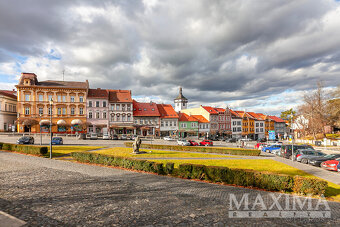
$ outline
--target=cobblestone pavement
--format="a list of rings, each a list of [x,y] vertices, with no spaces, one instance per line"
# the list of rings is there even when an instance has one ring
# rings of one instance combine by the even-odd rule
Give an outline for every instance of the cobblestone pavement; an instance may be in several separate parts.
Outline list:
[[[272,195],[286,197],[286,195],[235,187],[211,184],[143,173],[139,173],[117,169],[47,159],[6,152],[0,152],[0,210],[26,222],[28,226],[161,226],[165,225],[172,226],[221,226],[225,225],[232,226],[311,226],[340,225],[340,203],[328,202],[331,209],[331,218],[314,219],[298,218],[229,218],[230,205],[229,199],[232,194],[239,198],[249,192],[249,201],[254,201],[257,196],[261,195],[267,208],[271,203]],[[284,207],[285,201],[280,199],[279,203]],[[291,200],[301,197],[287,196]],[[313,205],[317,204],[317,200],[311,200]],[[257,205],[256,210],[260,209]]]

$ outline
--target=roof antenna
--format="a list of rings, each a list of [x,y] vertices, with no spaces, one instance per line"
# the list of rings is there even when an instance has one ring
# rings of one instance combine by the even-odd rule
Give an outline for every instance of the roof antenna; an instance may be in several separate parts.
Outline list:
[[[62,72],[63,74],[63,82],[64,80],[64,74],[65,70],[64,68]]]

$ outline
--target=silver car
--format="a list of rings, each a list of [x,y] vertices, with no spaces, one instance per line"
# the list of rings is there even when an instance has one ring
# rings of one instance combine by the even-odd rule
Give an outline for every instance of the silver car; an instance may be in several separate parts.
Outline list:
[[[297,155],[296,160],[296,161],[300,162],[304,164],[308,164],[310,159],[312,158],[319,157],[326,155],[326,154],[322,152],[309,149],[304,149],[306,150],[299,150],[300,155]]]
[[[186,140],[178,140],[177,143],[178,145],[185,146],[190,146],[191,145],[190,142],[189,142]]]

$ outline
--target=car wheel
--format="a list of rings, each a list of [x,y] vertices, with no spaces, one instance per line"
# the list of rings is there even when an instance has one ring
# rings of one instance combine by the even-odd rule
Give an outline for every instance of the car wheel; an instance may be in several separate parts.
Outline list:
[[[208,146],[208,144],[205,144],[205,146]]]
[[[301,163],[306,164],[308,163],[307,159],[303,159],[302,158]]]
[[[337,167],[337,171],[340,172],[340,168]]]
[[[267,148],[265,151],[266,152],[270,152]]]

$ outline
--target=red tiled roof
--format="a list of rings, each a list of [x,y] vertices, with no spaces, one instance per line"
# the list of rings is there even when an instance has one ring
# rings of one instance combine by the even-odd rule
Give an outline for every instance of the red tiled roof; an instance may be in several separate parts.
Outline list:
[[[257,120],[265,120],[265,118],[253,112],[247,112],[247,113]]]
[[[202,106],[203,108],[211,114],[218,114],[218,112],[213,108],[209,106]]]
[[[215,111],[220,112],[225,112],[225,109],[223,108],[215,108],[214,107]]]
[[[274,116],[269,116],[269,115],[267,116],[276,122],[280,123],[284,123],[286,122],[282,119],[278,117]]]
[[[154,117],[160,116],[160,114],[157,107],[157,104],[152,102],[148,103],[141,103],[134,100],[133,101],[133,116],[156,116]]]
[[[230,109],[231,114],[235,116],[236,117],[237,117],[241,118],[241,116],[236,112]]]
[[[108,96],[108,92],[107,90],[103,90],[103,89],[98,88],[96,89],[89,89],[88,92],[88,98],[106,98],[107,100]]]
[[[184,113],[179,113],[179,121],[197,121],[199,120],[194,117]]]
[[[109,94],[109,102],[118,102],[126,103],[130,102],[131,104],[132,100],[131,95],[131,91],[129,90],[108,90]]]
[[[88,82],[69,81],[60,81],[49,80],[45,81],[41,81],[36,84],[38,86],[56,87],[69,88],[76,88],[87,89],[88,87]]]
[[[0,95],[2,95],[15,99],[17,99],[16,91],[6,90],[0,90]]]
[[[172,106],[173,105],[167,104],[157,104],[158,111],[159,111],[161,119],[162,118],[176,118],[180,117],[178,115]]]
[[[192,115],[193,117],[197,119],[199,123],[209,123],[209,121],[201,115]]]

